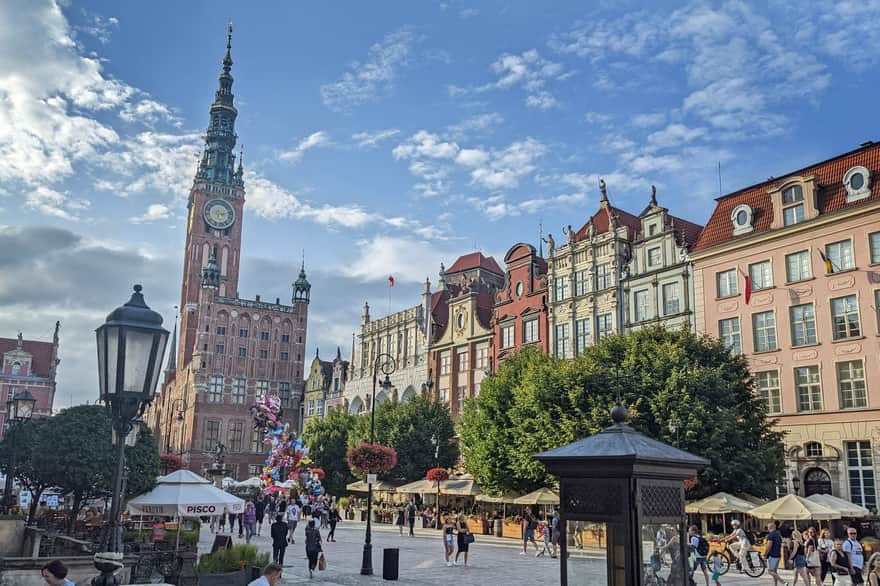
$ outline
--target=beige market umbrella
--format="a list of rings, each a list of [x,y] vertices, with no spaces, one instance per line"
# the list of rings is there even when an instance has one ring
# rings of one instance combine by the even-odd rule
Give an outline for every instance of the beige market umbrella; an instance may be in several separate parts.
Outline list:
[[[462,479],[452,479],[440,482],[440,494],[459,496],[475,496],[480,494],[479,488],[473,479],[464,478]]]
[[[373,490],[376,492],[395,492],[396,488],[394,484],[383,480],[377,480],[377,482],[373,484]],[[370,486],[364,481],[357,481],[347,485],[346,488],[349,492],[368,492]]]
[[[559,504],[559,495],[547,488],[542,488],[515,499],[513,502],[518,505],[552,505]]]
[[[863,518],[871,514],[869,510],[844,499],[827,494],[814,494],[805,498],[810,500],[840,513],[841,517]]]
[[[437,485],[435,481],[430,481],[424,479],[402,485],[396,488],[396,492],[401,493],[415,494],[430,493],[435,493],[437,490]],[[445,481],[441,481],[441,488]]]
[[[522,495],[511,493],[510,493],[499,496],[492,496],[485,494],[480,494],[475,497],[475,501],[479,502],[495,504],[502,503],[512,503]]]
[[[686,504],[686,512],[690,514],[718,514],[741,513],[748,513],[757,506],[748,501],[724,492],[720,492],[703,499]]]
[[[842,515],[837,511],[815,502],[799,496],[790,494],[753,509],[747,514],[763,520],[822,520],[839,519]]]

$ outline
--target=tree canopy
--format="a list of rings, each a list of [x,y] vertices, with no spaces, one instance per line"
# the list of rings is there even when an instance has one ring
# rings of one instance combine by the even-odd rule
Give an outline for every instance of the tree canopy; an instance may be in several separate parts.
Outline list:
[[[782,470],[782,435],[773,430],[766,417],[766,405],[755,395],[753,381],[742,356],[732,356],[720,342],[685,331],[672,331],[658,327],[606,338],[574,360],[559,360],[533,348],[524,348],[503,361],[495,375],[483,380],[479,397],[466,401],[458,426],[466,470],[472,473],[482,489],[490,492],[525,491],[556,482],[532,456],[598,432],[611,423],[610,412],[619,394],[629,413],[629,424],[647,435],[706,458],[711,461],[688,496],[698,497],[720,490],[764,496],[772,495]]]
[[[324,417],[316,417],[308,419],[303,435],[304,444],[309,447],[309,455],[316,465],[324,469],[325,475],[323,483],[328,493],[337,495],[345,493],[347,484],[355,480],[346,463],[346,451],[349,441],[349,434],[354,425],[355,417],[342,408],[330,408]]]

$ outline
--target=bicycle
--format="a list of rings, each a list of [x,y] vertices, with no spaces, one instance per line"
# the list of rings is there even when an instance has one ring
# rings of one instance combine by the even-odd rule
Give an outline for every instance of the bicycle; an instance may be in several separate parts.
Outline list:
[[[750,577],[755,578],[759,577],[765,573],[766,569],[766,562],[755,547],[751,547],[746,557],[747,563],[745,568],[740,568],[740,561],[737,555],[730,549],[729,544],[724,543],[724,549],[720,552],[721,560],[721,565],[720,574],[723,575],[727,573],[731,565],[733,565],[744,573]]]

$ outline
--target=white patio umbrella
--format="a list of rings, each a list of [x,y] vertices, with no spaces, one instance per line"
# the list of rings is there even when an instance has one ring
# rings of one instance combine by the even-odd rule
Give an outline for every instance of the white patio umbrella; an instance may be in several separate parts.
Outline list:
[[[844,499],[827,494],[815,494],[805,497],[809,500],[815,502],[839,512],[842,517],[864,518],[871,514],[867,508],[862,507]]]
[[[753,509],[747,514],[763,520],[823,520],[840,519],[841,513],[808,499],[795,495],[790,494]]]
[[[244,511],[245,501],[213,486],[210,481],[188,470],[179,470],[157,479],[157,485],[152,491],[134,498],[128,502],[128,514],[188,517],[194,517],[221,514],[225,508],[232,513],[240,513]]]

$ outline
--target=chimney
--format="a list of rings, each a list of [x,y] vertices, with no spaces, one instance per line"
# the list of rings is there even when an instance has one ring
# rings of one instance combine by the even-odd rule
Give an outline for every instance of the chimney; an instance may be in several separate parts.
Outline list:
[[[260,296],[259,294],[255,296],[255,301],[259,302],[260,300]]]

